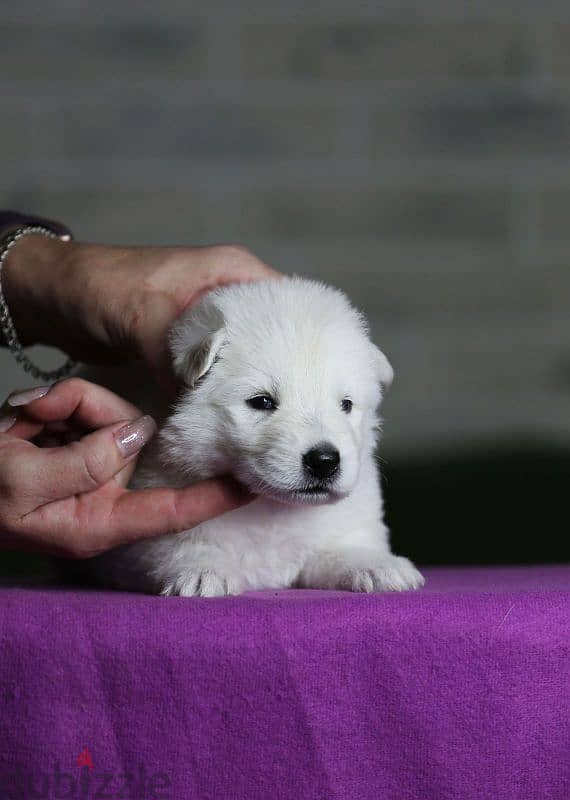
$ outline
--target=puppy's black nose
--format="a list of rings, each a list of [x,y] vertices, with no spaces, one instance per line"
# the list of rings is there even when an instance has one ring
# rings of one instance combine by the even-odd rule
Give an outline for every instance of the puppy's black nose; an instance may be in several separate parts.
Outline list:
[[[340,456],[339,451],[330,444],[325,442],[314,447],[303,455],[303,464],[306,472],[312,476],[324,480],[332,477],[339,467],[340,461]]]

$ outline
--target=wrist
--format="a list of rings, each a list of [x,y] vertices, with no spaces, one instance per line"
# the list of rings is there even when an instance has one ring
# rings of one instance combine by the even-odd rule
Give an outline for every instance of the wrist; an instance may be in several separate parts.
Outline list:
[[[65,297],[69,284],[69,274],[72,268],[72,256],[77,246],[73,243],[45,237],[40,234],[22,237],[10,251],[5,261],[2,276],[3,291],[19,338],[23,345],[42,344],[61,346],[61,330],[65,316],[67,302]]]

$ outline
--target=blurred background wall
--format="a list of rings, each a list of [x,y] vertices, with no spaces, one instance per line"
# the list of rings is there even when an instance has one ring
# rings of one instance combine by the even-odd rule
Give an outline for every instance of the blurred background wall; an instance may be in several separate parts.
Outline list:
[[[47,215],[67,222],[80,239],[114,243],[185,244],[239,242],[282,271],[313,276],[343,287],[368,314],[376,340],[394,363],[397,378],[386,405],[385,459],[396,465],[453,454],[513,442],[555,450],[568,444],[570,397],[570,5],[508,0],[472,3],[461,0],[320,1],[232,0],[143,2],[68,0],[21,0],[2,9],[0,59],[2,89],[0,205]],[[0,353],[0,393],[30,382]],[[515,463],[522,477],[536,462],[522,455]],[[395,483],[404,503],[410,496],[396,471]],[[452,469],[440,488],[444,498],[457,473]],[[465,502],[476,488],[467,480]]]

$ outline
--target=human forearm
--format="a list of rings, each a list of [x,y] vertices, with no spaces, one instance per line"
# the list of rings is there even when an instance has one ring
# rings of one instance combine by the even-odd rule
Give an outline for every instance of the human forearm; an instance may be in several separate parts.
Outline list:
[[[1,282],[4,300],[8,302],[8,311],[15,326],[18,339],[24,346],[47,340],[53,334],[59,303],[59,293],[50,292],[51,283],[57,279],[62,284],[63,274],[54,274],[61,271],[62,254],[68,255],[72,235],[68,228],[61,223],[42,217],[9,210],[0,210],[0,251],[2,258]],[[31,234],[31,229],[38,227],[51,235]],[[5,344],[3,330],[0,334],[0,344]],[[12,237],[17,236],[21,231],[26,233],[14,241]]]
[[[45,344],[60,344],[66,337],[61,325],[65,318],[64,299],[64,288],[68,278],[70,249],[74,249],[74,245],[39,235],[28,235],[19,240],[6,257],[2,272],[2,290],[19,339],[24,346],[40,343]]]
[[[143,359],[157,376],[169,380],[167,332],[174,319],[205,292],[226,283],[279,277],[276,273],[243,247],[228,245],[205,247],[131,247],[96,245],[77,242],[66,242],[30,233],[17,241],[5,257],[2,281],[5,296],[18,337],[23,345],[40,343],[58,347],[76,360],[98,362]],[[0,212],[0,239],[2,235],[2,212]]]

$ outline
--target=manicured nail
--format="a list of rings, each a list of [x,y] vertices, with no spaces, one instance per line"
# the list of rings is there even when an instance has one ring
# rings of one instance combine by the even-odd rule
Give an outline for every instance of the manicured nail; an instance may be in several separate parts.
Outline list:
[[[22,406],[27,404],[46,395],[52,386],[38,386],[30,389],[13,393],[7,398],[7,404],[12,407]]]
[[[153,436],[157,429],[156,424],[151,416],[146,415],[124,426],[115,433],[115,437],[118,449],[123,457],[127,458],[138,452]]]
[[[0,433],[5,433],[13,426],[17,419],[17,414],[13,413],[14,414],[9,414],[0,416]]]

